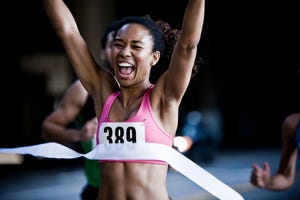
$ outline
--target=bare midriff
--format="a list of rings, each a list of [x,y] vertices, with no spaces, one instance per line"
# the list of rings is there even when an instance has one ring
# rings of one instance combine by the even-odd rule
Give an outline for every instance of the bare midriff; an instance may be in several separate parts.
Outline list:
[[[168,165],[152,164],[144,163],[122,162],[105,162],[101,164],[101,183],[99,196],[98,200],[161,200],[169,200],[168,195],[166,187],[166,180]]]

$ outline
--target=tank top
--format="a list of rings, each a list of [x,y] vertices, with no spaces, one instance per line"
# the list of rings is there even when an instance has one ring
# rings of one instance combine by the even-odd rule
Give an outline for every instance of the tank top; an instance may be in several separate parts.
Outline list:
[[[150,93],[154,87],[152,84],[143,96],[141,104],[136,114],[132,117],[122,122],[114,122],[109,119],[109,112],[113,103],[117,97],[121,92],[116,92],[110,95],[105,103],[99,120],[97,134],[97,144],[104,143],[144,143],[142,142],[151,143],[158,143],[163,144],[168,146],[172,146],[173,142],[173,137],[163,129],[157,122],[154,117],[150,102]],[[137,160],[133,161],[119,160],[125,162],[138,162],[160,164],[168,164],[162,161],[146,160]]]

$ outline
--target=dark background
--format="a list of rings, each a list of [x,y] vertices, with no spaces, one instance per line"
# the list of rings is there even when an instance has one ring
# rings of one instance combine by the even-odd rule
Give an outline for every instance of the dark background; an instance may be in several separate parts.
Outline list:
[[[294,112],[299,112],[300,93],[299,52],[298,32],[299,18],[296,8],[291,2],[273,1],[256,2],[246,1],[225,1],[207,0],[206,7],[206,17],[202,36],[199,46],[200,51],[205,63],[200,69],[198,76],[192,80],[180,108],[185,112],[196,109],[202,109],[208,106],[216,107],[221,112],[223,123],[223,131],[222,148],[231,148],[279,147],[281,143],[280,129],[285,116]],[[2,94],[1,99],[2,107],[1,112],[2,132],[0,138],[1,146],[15,146],[41,143],[40,132],[41,123],[44,117],[52,111],[54,98],[45,91],[46,76],[28,73],[20,68],[19,60],[23,55],[40,52],[64,52],[60,42],[56,36],[42,6],[42,2],[35,0],[27,0],[25,1],[5,1],[0,4],[2,9],[1,16],[1,74]],[[155,19],[162,19],[169,22],[175,28],[180,28],[181,21],[185,6],[187,1],[182,0],[164,1],[153,0],[149,1],[115,1],[115,8],[116,18],[133,14],[149,14]]]

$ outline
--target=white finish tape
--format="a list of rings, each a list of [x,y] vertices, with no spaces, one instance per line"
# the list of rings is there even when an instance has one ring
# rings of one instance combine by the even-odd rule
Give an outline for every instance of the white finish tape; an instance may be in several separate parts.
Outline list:
[[[176,170],[213,195],[222,200],[244,200],[241,195],[195,163],[171,147],[165,145],[154,143],[130,144],[101,144],[95,147],[93,150],[86,154],[79,153],[67,147],[57,143],[51,142],[36,145],[12,148],[0,148],[0,153],[4,153],[29,154],[34,156],[50,158],[65,159],[72,159],[84,156],[89,159],[100,160],[161,160],[166,162]]]

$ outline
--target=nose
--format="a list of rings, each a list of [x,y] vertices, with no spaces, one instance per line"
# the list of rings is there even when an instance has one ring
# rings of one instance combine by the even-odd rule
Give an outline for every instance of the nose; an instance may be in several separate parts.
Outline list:
[[[131,54],[131,48],[129,46],[125,46],[124,49],[123,47],[120,53],[123,57],[129,57]]]

